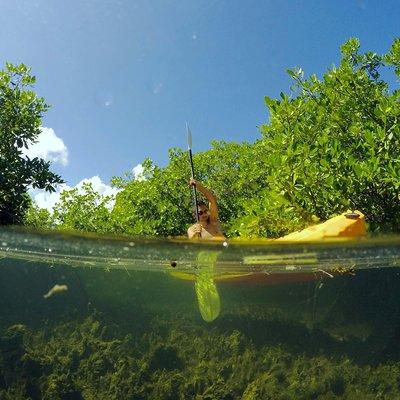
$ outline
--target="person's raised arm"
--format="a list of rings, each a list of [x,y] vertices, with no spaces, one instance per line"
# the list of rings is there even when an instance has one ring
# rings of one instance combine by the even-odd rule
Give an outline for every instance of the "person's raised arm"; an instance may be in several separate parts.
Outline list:
[[[191,186],[195,186],[207,199],[209,203],[209,206],[210,218],[215,221],[218,221],[218,209],[216,196],[208,189],[205,187],[199,182],[194,179],[190,179],[190,184]]]

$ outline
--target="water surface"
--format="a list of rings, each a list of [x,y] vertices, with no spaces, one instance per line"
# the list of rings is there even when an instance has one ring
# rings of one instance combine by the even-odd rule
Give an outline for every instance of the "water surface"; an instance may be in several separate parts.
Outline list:
[[[243,243],[197,243],[172,239],[121,238],[32,232],[6,229],[0,231],[0,328],[1,342],[0,399],[272,399],[399,398],[400,346],[400,277],[399,273],[400,237],[391,237],[311,244]]]

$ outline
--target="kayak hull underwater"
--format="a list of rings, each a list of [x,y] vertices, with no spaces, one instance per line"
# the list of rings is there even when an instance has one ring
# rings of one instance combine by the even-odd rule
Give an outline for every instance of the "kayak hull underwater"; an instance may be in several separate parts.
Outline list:
[[[286,235],[286,236],[268,241],[268,243],[311,243],[311,244],[328,242],[332,240],[339,239],[345,241],[350,241],[358,239],[366,235],[366,227],[364,215],[358,211],[344,213],[319,224],[311,226],[303,230]],[[301,283],[327,277],[328,275],[321,270],[311,273],[307,272],[279,273],[268,274],[257,272],[251,272],[239,274],[225,274],[221,275],[215,274],[214,279],[215,282],[233,285],[263,285],[267,286],[281,284]],[[184,272],[172,271],[170,276],[189,282],[195,282],[197,278],[195,275]],[[330,276],[342,274],[343,271],[335,273],[331,271]]]

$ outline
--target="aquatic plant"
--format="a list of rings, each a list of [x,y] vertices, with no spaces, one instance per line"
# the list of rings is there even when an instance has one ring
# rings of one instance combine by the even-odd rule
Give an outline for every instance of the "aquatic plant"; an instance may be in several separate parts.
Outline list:
[[[264,340],[252,341],[254,327],[248,321],[239,319],[234,328],[226,323],[235,316],[226,314],[220,324],[211,328],[197,319],[173,317],[174,313],[154,316],[139,335],[126,326],[120,328],[108,319],[106,315],[97,312],[81,319],[48,324],[45,329],[33,329],[23,325],[14,325],[4,331],[1,338],[0,397],[6,399],[156,399],[308,399],[397,398],[400,394],[398,384],[400,364],[397,360],[376,365],[361,364],[341,350],[342,342],[336,342],[334,338],[321,340],[322,336],[300,324],[285,319],[282,313],[270,311],[265,315],[255,312],[256,316],[264,328]],[[303,337],[292,333],[300,341],[298,347],[293,347],[282,334],[284,328],[288,331],[294,328],[303,330]],[[281,322],[280,330],[274,331],[269,329],[277,320]],[[332,353],[325,352],[330,346]]]

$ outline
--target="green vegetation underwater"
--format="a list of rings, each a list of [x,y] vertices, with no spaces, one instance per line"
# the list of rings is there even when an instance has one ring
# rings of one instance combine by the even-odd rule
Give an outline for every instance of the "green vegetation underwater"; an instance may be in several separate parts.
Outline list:
[[[400,399],[400,279],[399,274],[400,236],[311,244],[265,244],[246,242],[204,243],[181,240],[47,233],[4,227],[0,232],[0,333],[0,399],[358,399]],[[212,297],[208,283],[216,290],[220,309],[206,322],[207,311],[201,310],[199,291],[204,290]],[[277,280],[222,280],[209,283],[210,275],[222,277],[232,273],[281,277]],[[180,274],[193,277],[194,281],[176,278]],[[290,279],[296,270],[298,279]]]

